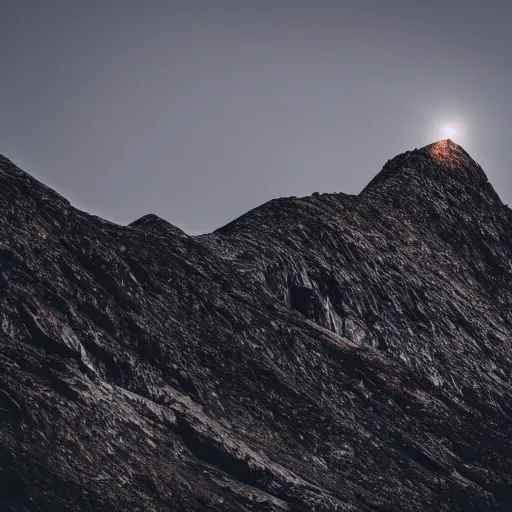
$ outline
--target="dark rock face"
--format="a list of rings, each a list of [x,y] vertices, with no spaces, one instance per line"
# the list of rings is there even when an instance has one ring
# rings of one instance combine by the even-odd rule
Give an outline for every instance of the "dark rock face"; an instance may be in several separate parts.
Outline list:
[[[480,167],[458,146],[446,140],[393,158],[360,195],[326,194],[270,201],[211,234],[193,237],[151,214],[123,228],[74,209],[67,201],[1,157],[0,166],[0,510],[25,511],[84,510],[136,510],[501,511],[512,510],[512,211],[501,203]]]

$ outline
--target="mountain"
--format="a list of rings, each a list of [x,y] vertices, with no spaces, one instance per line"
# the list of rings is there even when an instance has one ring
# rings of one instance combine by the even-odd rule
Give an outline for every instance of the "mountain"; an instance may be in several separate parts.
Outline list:
[[[210,234],[192,237],[153,214],[122,227],[81,211],[1,156],[0,166],[0,510],[13,511],[254,511],[512,511],[512,211],[502,203],[481,168],[461,147],[448,140],[393,157],[358,196],[335,193],[272,200]]]

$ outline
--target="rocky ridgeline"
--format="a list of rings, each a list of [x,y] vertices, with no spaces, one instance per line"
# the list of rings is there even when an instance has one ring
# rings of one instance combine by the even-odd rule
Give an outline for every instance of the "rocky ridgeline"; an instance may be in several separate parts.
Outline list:
[[[360,195],[326,194],[272,200],[211,234],[193,237],[152,214],[121,227],[80,211],[4,158],[0,162],[0,511],[96,510],[365,511],[512,511],[512,212],[498,198],[479,165],[460,147],[447,140],[392,158]]]

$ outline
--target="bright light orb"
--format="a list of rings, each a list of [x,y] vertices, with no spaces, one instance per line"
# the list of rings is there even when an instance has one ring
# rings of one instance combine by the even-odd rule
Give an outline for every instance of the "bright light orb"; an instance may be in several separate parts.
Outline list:
[[[448,123],[441,125],[441,138],[444,139],[450,139],[454,140],[457,138],[458,132],[456,125],[453,123]]]

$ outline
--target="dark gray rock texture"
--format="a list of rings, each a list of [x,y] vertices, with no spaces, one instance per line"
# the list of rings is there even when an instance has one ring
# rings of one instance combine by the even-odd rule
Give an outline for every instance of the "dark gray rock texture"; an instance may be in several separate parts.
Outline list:
[[[338,193],[271,200],[211,234],[192,237],[155,215],[149,215],[122,227],[85,213],[0,156],[0,511],[512,511],[512,211],[500,201],[481,168],[461,147],[450,141],[443,141],[392,158],[357,197]]]

